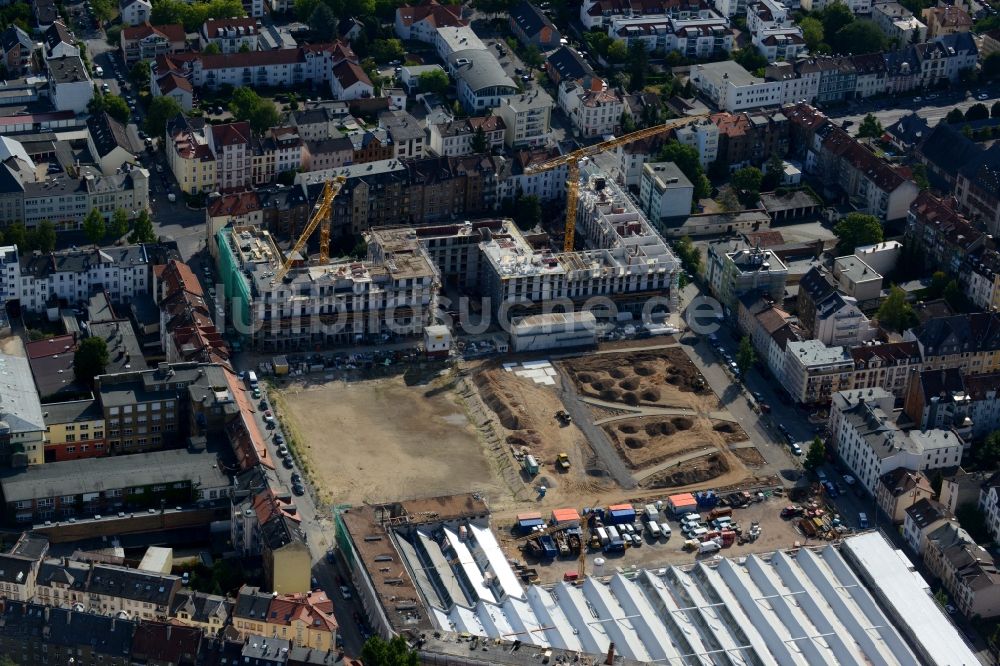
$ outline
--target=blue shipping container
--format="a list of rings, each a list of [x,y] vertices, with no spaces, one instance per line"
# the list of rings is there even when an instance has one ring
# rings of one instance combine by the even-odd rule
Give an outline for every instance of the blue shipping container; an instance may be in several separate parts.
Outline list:
[[[625,551],[625,547],[624,542],[621,538],[610,540],[605,546],[604,550],[606,553],[623,552]]]
[[[523,532],[530,532],[534,527],[542,526],[545,522],[541,519],[528,519],[518,521],[518,525],[519,529]]]
[[[548,559],[554,559],[558,553],[558,549],[554,541],[551,536],[545,535],[539,539],[540,544],[545,552],[544,556]]]
[[[607,523],[614,525],[629,523],[634,523],[636,519],[636,513],[633,509],[610,511]]]

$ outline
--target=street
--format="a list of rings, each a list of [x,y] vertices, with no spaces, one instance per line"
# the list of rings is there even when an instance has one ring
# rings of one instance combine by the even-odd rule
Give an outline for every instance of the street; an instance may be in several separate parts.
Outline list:
[[[883,127],[887,127],[914,111],[932,126],[944,119],[952,109],[957,108],[964,112],[977,103],[981,103],[989,107],[1000,98],[1000,83],[989,83],[966,86],[951,90],[901,95],[888,100],[883,99],[853,103],[848,106],[841,106],[825,111],[829,118],[840,123],[847,121],[854,124],[847,126],[852,133],[856,131],[858,125],[868,113],[872,113],[881,123]],[[986,93],[988,99],[980,100],[975,96]]]

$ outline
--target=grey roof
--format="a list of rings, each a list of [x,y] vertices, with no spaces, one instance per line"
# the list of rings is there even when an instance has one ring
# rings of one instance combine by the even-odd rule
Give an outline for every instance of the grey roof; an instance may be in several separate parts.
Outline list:
[[[982,313],[962,314],[931,319],[917,329],[915,335],[922,348],[925,356],[934,356],[953,353],[971,353],[1000,350],[1000,313]]]
[[[56,21],[44,32],[43,39],[46,49],[50,51],[61,43],[73,45],[75,41],[72,35],[65,25],[60,21]]]
[[[49,613],[49,634],[47,640],[51,645],[72,646],[89,646],[93,652],[119,658],[129,654],[136,626],[135,622],[110,616],[75,611],[63,608],[50,608]]]
[[[102,158],[109,154],[117,148],[121,148],[131,153],[132,147],[124,126],[104,111],[102,114],[91,115],[87,122],[88,130],[98,154],[92,157]]]
[[[71,177],[64,172],[47,176],[46,181],[38,182],[23,182],[23,187],[26,199],[39,198],[45,198],[76,193],[82,194],[86,193],[86,184],[84,180]]]
[[[32,568],[37,560],[21,556],[15,556],[4,554],[0,556],[0,581],[13,584],[25,584],[28,579],[32,574]]]
[[[92,458],[46,464],[18,470],[4,470],[0,475],[0,487],[6,502],[82,494],[158,484],[168,484],[186,481],[213,488],[227,485],[228,479],[218,466],[216,452],[211,450],[191,451],[183,449],[161,451],[103,458]]]
[[[112,263],[119,266],[149,264],[147,253],[143,245],[101,248],[100,250],[77,250],[58,252],[50,254],[27,257],[21,261],[21,275],[31,275],[38,279],[62,272],[86,272],[106,263]]]
[[[554,39],[558,39],[558,30],[549,18],[537,7],[529,2],[522,0],[510,10],[510,14],[518,28],[524,32],[528,37],[533,38],[546,26],[550,27],[554,35]]]
[[[109,360],[105,369],[106,373],[126,372],[133,369],[145,369],[146,365],[142,352],[142,348],[130,322],[127,318],[90,324],[88,337],[99,337],[104,339],[107,345]]]
[[[926,498],[923,498],[906,509],[906,512],[914,523],[921,529],[948,515],[947,509],[937,501]]]
[[[59,57],[47,59],[47,63],[50,79],[58,84],[65,83],[85,82],[90,80],[87,74],[86,69],[81,58],[75,55],[67,55]]]
[[[79,400],[45,404],[43,413],[46,424],[60,424],[103,419],[103,413],[96,400],[92,398],[87,400]]]
[[[127,374],[103,375],[98,378],[98,391],[104,408],[167,399],[171,397],[182,398],[190,395],[189,388],[197,382],[204,388],[226,386],[225,376],[221,366],[209,364],[189,363],[179,363],[169,365],[169,371],[165,372],[159,369],[135,370]]]
[[[516,91],[516,85],[496,59],[490,52],[478,49],[466,49],[455,52],[448,57],[449,66],[454,70],[456,77],[464,81],[474,92],[495,87],[505,87],[510,88],[512,92]]]
[[[414,117],[406,111],[384,112],[379,117],[379,124],[386,129],[395,143],[425,137],[425,131],[421,123]]]
[[[2,46],[4,52],[8,52],[13,49],[15,45],[19,45],[26,49],[30,50],[34,47],[30,36],[20,28],[15,25],[10,25],[0,36],[0,46]]]
[[[49,542],[46,537],[26,532],[22,534],[9,554],[34,559],[41,559],[48,550]]]
[[[181,586],[181,578],[177,576],[107,564],[99,563],[93,566],[87,589],[90,593],[118,597],[165,606],[169,604]]]
[[[105,290],[94,290],[88,298],[86,306],[87,319],[91,324],[99,322],[110,321],[118,319],[111,304],[109,296]]]
[[[181,590],[175,595],[170,614],[175,615],[179,612],[186,612],[195,621],[207,623],[212,616],[217,617],[224,621],[229,614],[229,604],[226,598],[222,596],[187,590]]]
[[[259,666],[265,664],[285,664],[288,650],[291,644],[288,640],[271,637],[263,637],[255,635],[250,635],[243,650],[244,663],[250,666]]]
[[[13,434],[45,430],[45,426],[39,398],[27,359],[0,353],[0,422],[5,423]]]
[[[233,616],[241,618],[266,618],[268,613],[272,597],[272,594],[268,592],[263,592],[257,587],[245,585],[240,588],[233,610]]]

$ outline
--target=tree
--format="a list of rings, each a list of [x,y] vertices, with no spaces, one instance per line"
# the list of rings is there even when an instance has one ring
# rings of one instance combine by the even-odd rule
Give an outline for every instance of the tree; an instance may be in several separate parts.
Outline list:
[[[741,204],[739,199],[731,187],[721,188],[716,200],[724,212],[732,212],[741,210]]]
[[[684,236],[674,244],[674,251],[680,260],[686,271],[694,275],[700,273],[701,267],[701,255],[700,251],[694,244],[691,236]]]
[[[757,70],[765,68],[768,64],[767,58],[761,54],[756,48],[752,45],[740,50],[733,51],[731,55],[732,59],[743,67],[748,71],[752,73]]]
[[[365,666],[418,666],[419,660],[417,652],[410,649],[405,639],[401,636],[396,636],[386,643],[379,635],[374,635],[365,642],[362,649],[361,658]]]
[[[121,238],[128,233],[129,227],[128,213],[124,209],[118,208],[113,214],[108,230],[111,237],[116,240]]]
[[[763,176],[760,170],[755,167],[745,167],[735,172],[731,178],[731,185],[736,188],[741,201],[743,205],[748,207],[756,205],[758,200]]]
[[[252,112],[261,102],[260,96],[251,88],[244,86],[239,86],[233,92],[232,97],[228,105],[229,110],[236,120],[248,120]]]
[[[1000,117],[1000,101],[993,103],[991,110],[991,117],[994,118]]]
[[[488,153],[489,147],[485,133],[481,125],[477,126],[471,140],[471,148],[473,153]]]
[[[515,203],[516,208],[514,215],[514,219],[519,228],[523,230],[531,229],[541,224],[542,220],[542,211],[539,198],[535,195],[518,196]]]
[[[30,244],[37,250],[43,253],[51,253],[55,248],[57,240],[57,236],[54,224],[48,220],[44,220],[32,231]]]
[[[536,45],[532,44],[525,49],[521,56],[522,61],[530,67],[535,68],[541,67],[544,63],[544,58]]]
[[[6,244],[17,246],[21,255],[28,251],[27,244],[27,231],[23,223],[19,222],[15,222],[6,228],[4,235]]]
[[[982,103],[975,104],[966,111],[964,118],[966,122],[973,122],[990,118],[989,109]]]
[[[805,16],[799,23],[807,47],[810,51],[814,52],[818,50],[824,39],[824,32],[823,23],[817,18],[813,16]]]
[[[814,471],[820,467],[825,461],[825,447],[824,443],[820,437],[816,436],[810,445],[802,465],[809,471]]]
[[[967,310],[966,298],[965,294],[956,279],[952,279],[946,285],[942,293],[944,299],[954,310]]]
[[[859,125],[857,136],[861,138],[865,138],[878,139],[884,134],[884,129],[881,123],[872,113],[868,113]]]
[[[221,49],[217,43],[211,41],[204,49],[201,53],[208,55],[219,55],[222,53]]]
[[[129,243],[154,243],[158,240],[149,214],[147,210],[142,210],[137,218],[132,231],[128,238]]]
[[[764,175],[761,184],[761,191],[772,191],[781,185],[781,181],[784,170],[784,161],[778,153],[772,153],[767,162]]]
[[[844,27],[854,22],[855,18],[853,13],[847,5],[841,2],[836,2],[827,6],[820,14],[820,20],[822,23],[824,35],[829,39]]]
[[[91,4],[94,15],[101,22],[107,22],[114,18],[116,3],[112,3],[111,0],[92,0]]]
[[[418,78],[420,90],[427,93],[441,94],[445,93],[448,88],[450,82],[447,74],[441,70],[433,70],[422,73]]]
[[[987,78],[994,78],[998,75],[1000,75],[1000,51],[994,51],[984,58],[982,62],[982,75]]]
[[[741,376],[745,377],[748,370],[752,367],[756,360],[756,354],[754,349],[748,336],[743,336],[736,354],[734,358]]]
[[[913,326],[916,321],[916,316],[911,306],[906,300],[906,294],[898,285],[892,285],[889,294],[880,306],[876,316],[879,323],[885,327],[896,331],[901,332]]]
[[[944,290],[948,283],[949,279],[947,274],[942,271],[935,271],[931,277],[931,282],[928,288],[928,296],[931,298],[938,298],[943,294]]]
[[[614,65],[623,63],[627,60],[629,50],[624,40],[616,40],[607,47],[606,58],[610,64]]]
[[[636,39],[629,47],[627,57],[629,76],[629,87],[630,91],[641,91],[645,86],[646,77],[649,63],[649,59],[647,51],[643,42]]]
[[[103,373],[109,361],[109,355],[106,342],[102,337],[97,336],[86,338],[81,342],[75,354],[73,364],[75,378],[79,382],[89,387],[93,384],[94,377]]]
[[[692,183],[695,189],[694,198],[699,199],[708,197],[711,192],[711,186],[704,174],[701,166],[699,154],[696,148],[682,144],[675,140],[671,140],[664,145],[658,157],[658,161],[665,161],[674,162],[677,166]]]
[[[512,8],[513,2],[510,0],[473,0],[472,7],[483,14],[494,16],[508,12]]]
[[[83,229],[86,236],[90,242],[97,246],[104,237],[106,232],[106,227],[104,218],[98,209],[92,209],[87,215],[83,222]]]
[[[843,27],[837,31],[829,38],[830,44],[835,53],[844,54],[858,54],[882,51],[886,48],[886,37],[876,24],[868,20],[857,20]]]
[[[982,467],[989,469],[995,469],[1000,461],[1000,431],[994,431],[988,435],[976,451],[976,459]]]
[[[139,87],[144,87],[149,84],[150,72],[151,70],[149,62],[144,60],[140,60],[133,65],[129,75],[134,84]]]
[[[370,53],[377,63],[382,64],[397,60],[402,61],[405,56],[405,50],[402,43],[399,39],[377,39],[372,44]]]
[[[248,119],[252,129],[256,133],[261,133],[279,124],[281,116],[274,102],[269,99],[264,99],[253,109]]]
[[[946,116],[945,121],[949,124],[956,124],[964,122],[965,118],[964,114],[961,110],[957,108],[953,108]]]
[[[147,110],[145,122],[145,126],[146,132],[155,137],[164,137],[166,124],[170,120],[183,112],[182,108],[174,98],[167,96],[161,96],[152,100]]]
[[[837,252],[841,256],[853,253],[856,247],[878,243],[883,240],[883,231],[880,221],[874,216],[856,212],[850,213],[837,223],[833,230],[838,239]]]
[[[917,163],[911,169],[912,176],[914,182],[921,190],[925,190],[929,188],[930,184],[928,179],[926,166],[921,163]]]
[[[311,18],[316,8],[322,3],[321,0],[295,0],[293,4],[293,13],[298,21],[309,24]]]

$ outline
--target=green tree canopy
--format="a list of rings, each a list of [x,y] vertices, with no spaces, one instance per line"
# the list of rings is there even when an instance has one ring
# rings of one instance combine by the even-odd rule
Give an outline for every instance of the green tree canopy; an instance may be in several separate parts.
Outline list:
[[[825,462],[825,446],[821,438],[816,436],[810,445],[805,458],[802,465],[809,471],[814,471],[820,467]]]
[[[824,29],[823,24],[819,19],[814,16],[805,16],[799,23],[807,48],[812,52],[818,51],[820,46],[824,40]]]
[[[869,20],[856,20],[840,29],[828,39],[834,52],[841,54],[859,54],[883,51],[887,43],[886,36],[876,24]]]
[[[987,78],[994,78],[1000,75],[1000,51],[994,51],[985,57],[982,61],[982,75]]]
[[[692,183],[695,190],[694,195],[696,200],[707,197],[711,194],[711,186],[701,167],[699,154],[696,148],[682,144],[675,140],[671,140],[664,145],[658,157],[658,161],[665,161],[674,162],[677,166]]]
[[[148,86],[151,68],[149,62],[141,59],[132,66],[129,76],[133,83],[140,88]]]
[[[54,224],[48,220],[43,220],[30,234],[29,244],[34,248],[44,253],[51,253],[55,248],[57,240],[57,236]]]
[[[628,47],[627,64],[629,75],[629,90],[634,92],[642,90],[645,86],[646,79],[649,62],[649,56],[643,41],[636,40]]]
[[[701,252],[694,244],[691,236],[684,236],[674,244],[674,250],[685,269],[693,275],[699,274],[701,270]]]
[[[990,117],[990,113],[985,104],[980,103],[976,103],[967,110],[964,117],[966,122],[972,122],[987,119]]]
[[[731,53],[731,58],[751,73],[755,72],[766,67],[768,63],[767,58],[760,53],[755,47],[751,45],[739,50],[736,50]]]
[[[419,660],[417,652],[409,648],[405,639],[401,636],[396,636],[389,642],[384,641],[380,636],[374,635],[366,641],[362,649],[361,658],[365,666],[419,666]]]
[[[163,138],[165,134],[166,123],[170,120],[183,112],[182,108],[174,98],[167,96],[163,96],[153,99],[148,108],[145,121],[145,128],[147,133],[152,136]]]
[[[132,231],[127,239],[131,243],[154,243],[157,239],[150,215],[147,210],[142,210],[137,218]]]
[[[840,256],[853,253],[856,247],[878,243],[884,238],[882,225],[875,216],[855,212],[850,213],[837,223],[834,228],[834,232],[838,239],[837,251]]]
[[[857,136],[863,138],[879,139],[883,134],[884,129],[881,123],[872,113],[868,113],[859,125]]]
[[[111,237],[117,240],[121,238],[128,233],[129,227],[128,212],[120,208],[115,210],[108,227],[108,231]]]
[[[153,25],[177,23],[182,23],[186,31],[191,32],[198,31],[206,20],[216,18],[225,18],[245,15],[241,0],[211,0],[189,3],[182,0],[157,0],[154,4],[150,20]]]
[[[926,165],[919,163],[912,166],[911,171],[913,180],[921,190],[925,190],[929,188],[930,184],[928,178]]]
[[[481,125],[476,128],[471,140],[471,148],[473,153],[485,153],[489,151],[489,145],[484,131]]]
[[[628,47],[624,40],[615,40],[607,48],[606,58],[611,65],[624,63],[628,56]]]
[[[441,70],[432,70],[420,74],[418,81],[420,89],[423,92],[442,94],[447,90],[450,82],[447,74]]]
[[[842,2],[835,2],[828,5],[820,14],[820,20],[822,24],[824,34],[828,40],[840,30],[855,21],[855,16],[848,6]]]
[[[531,229],[542,223],[542,212],[540,200],[536,195],[521,196],[519,195],[515,202],[514,220],[520,229],[525,230]]]
[[[269,99],[263,99],[252,111],[248,119],[252,129],[256,133],[261,133],[279,124],[281,116],[275,103]]]
[[[396,60],[402,61],[405,57],[405,50],[400,39],[377,39],[372,43],[370,54],[378,64],[384,64]]]
[[[216,42],[212,42],[205,46],[202,52],[207,55],[218,55],[222,53],[220,46]]]
[[[4,231],[5,242],[11,245],[17,245],[20,254],[24,254],[28,252],[27,243],[27,231],[24,224],[18,221],[9,225]]]
[[[748,336],[743,336],[736,354],[734,358],[741,376],[745,377],[748,370],[752,367],[756,360],[756,353]]]
[[[758,200],[763,179],[763,175],[761,171],[755,167],[746,167],[736,171],[732,176],[730,181],[733,187],[737,189],[740,200],[743,205],[748,207],[755,206]]]
[[[965,119],[965,115],[961,110],[957,108],[953,108],[946,116],[945,121],[949,124],[956,124],[963,123]]]
[[[91,243],[98,245],[105,235],[106,231],[106,227],[104,218],[100,212],[95,208],[88,213],[83,222],[83,230],[86,236]]]
[[[104,372],[109,360],[109,354],[105,340],[101,337],[88,337],[81,342],[75,354],[73,363],[75,379],[86,386],[92,386],[94,377]]]
[[[107,94],[95,94],[88,104],[88,111],[92,114],[99,114],[106,111],[113,118],[122,123],[127,123],[130,116],[130,111],[128,106],[124,99],[115,95]]]
[[[901,332],[913,326],[916,322],[916,317],[911,305],[907,302],[905,292],[898,285],[892,285],[889,294],[880,306],[876,317],[879,323],[885,327],[896,331]]]

